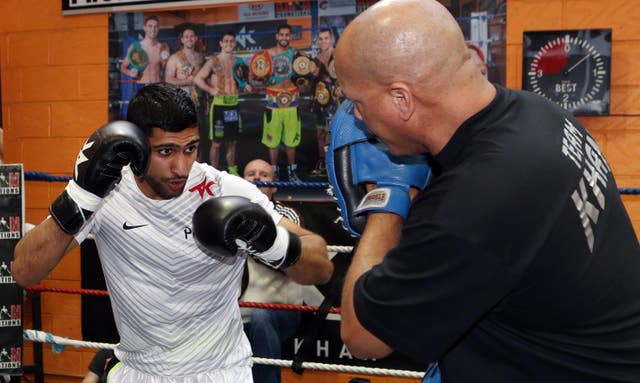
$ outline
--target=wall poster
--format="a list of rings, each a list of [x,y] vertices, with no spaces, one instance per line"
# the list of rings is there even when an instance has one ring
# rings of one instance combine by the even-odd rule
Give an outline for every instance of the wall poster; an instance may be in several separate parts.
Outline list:
[[[128,102],[138,87],[146,83],[160,81],[187,83],[183,78],[195,78],[199,69],[221,52],[220,38],[228,30],[236,34],[234,53],[248,68],[255,53],[277,45],[276,30],[281,23],[287,23],[293,27],[290,47],[312,58],[318,56],[318,34],[321,29],[329,29],[336,43],[346,25],[359,13],[375,2],[375,0],[333,0],[329,1],[258,2],[254,4],[226,5],[195,9],[110,14],[109,53],[109,110],[111,119],[125,118]],[[234,153],[229,156],[228,148],[223,137],[215,154],[211,152],[209,133],[215,133],[216,124],[209,113],[213,95],[193,82],[183,87],[191,92],[199,107],[201,135],[200,161],[211,163],[222,170],[227,170],[229,160],[241,171],[249,160],[260,157],[274,164],[273,152],[262,142],[263,120],[268,84],[248,79],[251,89],[240,87],[238,97],[239,116],[241,127]],[[486,75],[492,82],[504,84],[506,0],[494,0],[480,2],[467,0],[450,3],[449,9],[459,21],[470,47],[486,67]],[[280,180],[287,181],[285,168],[294,154],[298,177],[303,181],[327,181],[323,174],[317,172],[317,162],[322,154],[322,138],[315,132],[320,114],[315,113],[314,98],[318,89],[301,77],[296,98],[301,120],[300,136],[292,153],[287,153],[282,143],[276,159],[282,170]],[[186,29],[188,37],[186,50],[181,37]],[[210,86],[211,76],[206,76],[206,82]]]

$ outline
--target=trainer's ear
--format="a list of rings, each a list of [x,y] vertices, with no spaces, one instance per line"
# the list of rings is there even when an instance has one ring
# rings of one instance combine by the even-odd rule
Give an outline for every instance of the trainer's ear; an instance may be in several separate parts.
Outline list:
[[[415,105],[414,99],[409,87],[405,83],[401,82],[393,82],[389,87],[389,93],[392,98],[393,104],[397,111],[400,118],[405,121],[409,120],[413,113],[414,113]]]

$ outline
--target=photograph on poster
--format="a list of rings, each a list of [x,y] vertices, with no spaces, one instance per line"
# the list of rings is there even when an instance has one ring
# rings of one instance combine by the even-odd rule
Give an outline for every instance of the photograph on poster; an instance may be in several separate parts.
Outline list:
[[[334,0],[330,1],[304,1],[215,6],[210,8],[110,14],[109,53],[109,113],[111,119],[125,118],[128,101],[139,88],[150,82],[164,81],[176,84],[191,94],[198,107],[201,137],[199,160],[233,173],[239,172],[252,158],[261,158],[275,166],[280,181],[325,181],[324,162],[324,148],[328,141],[328,125],[340,97],[331,60],[331,51],[347,24],[359,13],[373,4],[376,0]],[[493,83],[504,84],[506,0],[443,2],[459,21],[470,49],[485,74]],[[290,30],[278,28],[289,24]]]

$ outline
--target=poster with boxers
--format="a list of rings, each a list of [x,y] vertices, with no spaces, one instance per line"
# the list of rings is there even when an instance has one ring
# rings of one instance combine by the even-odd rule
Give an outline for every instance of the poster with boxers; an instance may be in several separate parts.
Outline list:
[[[0,165],[0,374],[22,374],[22,358],[23,340],[22,336],[23,290],[16,284],[11,274],[11,266],[15,246],[21,237],[24,219],[24,178],[22,164],[15,165]]]
[[[109,44],[109,119],[125,119],[129,101],[139,88],[150,82],[168,81],[169,75],[165,70],[171,56],[180,53],[183,48],[180,35],[186,27],[192,28],[198,38],[193,49],[206,60],[221,52],[219,41],[225,31],[233,31],[236,35],[235,53],[249,67],[254,53],[269,49],[277,44],[276,35],[278,25],[287,23],[293,27],[290,47],[311,57],[318,52],[317,36],[321,29],[331,29],[336,44],[343,30],[353,18],[376,2],[375,0],[332,0],[326,1],[263,2],[221,5],[191,9],[149,11],[148,7],[137,12],[110,13]],[[490,0],[480,4],[469,2],[454,2],[448,5],[451,12],[458,19],[470,48],[485,65],[485,74],[493,83],[505,84],[506,30],[506,0]],[[263,141],[264,115],[267,97],[266,83],[249,78],[252,91],[240,89],[238,108],[241,128],[237,139],[234,162],[240,173],[249,160],[261,158],[271,162],[269,148]],[[296,99],[301,128],[295,149],[296,173],[302,181],[326,182],[326,174],[318,174],[319,147],[316,123],[321,119],[313,110],[314,86],[305,86],[296,81],[299,93]],[[209,114],[212,97],[196,85],[189,85],[198,104],[200,132],[199,161],[210,163],[212,141],[209,137],[212,123]],[[217,167],[227,171],[226,139],[221,139],[222,143],[218,151]],[[281,142],[277,159],[281,174],[285,173],[289,159]],[[155,18],[158,30],[145,30],[145,23],[150,18]],[[144,47],[157,43],[161,47],[159,52],[147,54]],[[190,67],[183,59],[180,66]],[[189,73],[195,77],[197,69]],[[286,174],[280,181],[288,181]]]
[[[236,35],[235,55],[243,60],[249,68],[254,54],[277,45],[276,34],[279,25],[286,23],[292,26],[290,46],[298,52],[311,56],[317,46],[317,34],[322,27],[331,29],[337,41],[341,32],[356,15],[356,0],[335,0],[326,2],[302,1],[283,3],[263,3],[221,6],[206,8],[180,10],[180,18],[172,11],[117,13],[110,14],[109,53],[110,58],[109,75],[109,115],[111,119],[125,119],[128,103],[136,92],[149,78],[143,74],[156,63],[151,54],[146,58],[136,47],[136,41],[145,46],[145,21],[152,17],[157,18],[158,32],[153,38],[164,47],[160,57],[161,73],[154,81],[167,81],[169,74],[164,70],[169,56],[177,54],[183,47],[179,34],[187,26],[193,28],[198,40],[194,47],[206,60],[221,52],[219,41],[225,31],[233,31]],[[251,91],[240,89],[238,108],[241,121],[241,130],[237,139],[235,162],[240,172],[249,161],[255,158],[269,159],[269,150],[262,140],[266,94],[266,83],[255,78],[250,78]],[[295,154],[298,174],[303,181],[326,181],[326,174],[319,178],[311,174],[317,164],[319,156],[316,128],[317,113],[312,112],[312,92],[309,86],[299,88],[297,100],[301,129],[299,142]],[[199,161],[210,163],[211,140],[208,135],[211,123],[209,113],[212,96],[195,85],[191,87],[198,93],[199,121],[201,136]],[[226,148],[224,139],[220,149],[218,169],[227,170]],[[283,169],[287,164],[285,152],[281,147],[278,161]],[[373,0],[358,1],[361,10]]]

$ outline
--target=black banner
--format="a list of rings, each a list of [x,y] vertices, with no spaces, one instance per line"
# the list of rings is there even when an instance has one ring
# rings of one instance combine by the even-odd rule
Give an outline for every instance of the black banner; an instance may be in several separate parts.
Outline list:
[[[11,274],[11,266],[15,246],[21,237],[24,219],[24,178],[22,165],[0,165],[0,373],[16,375],[22,373],[22,364],[23,342],[22,332],[23,294],[22,290],[15,282]]]

